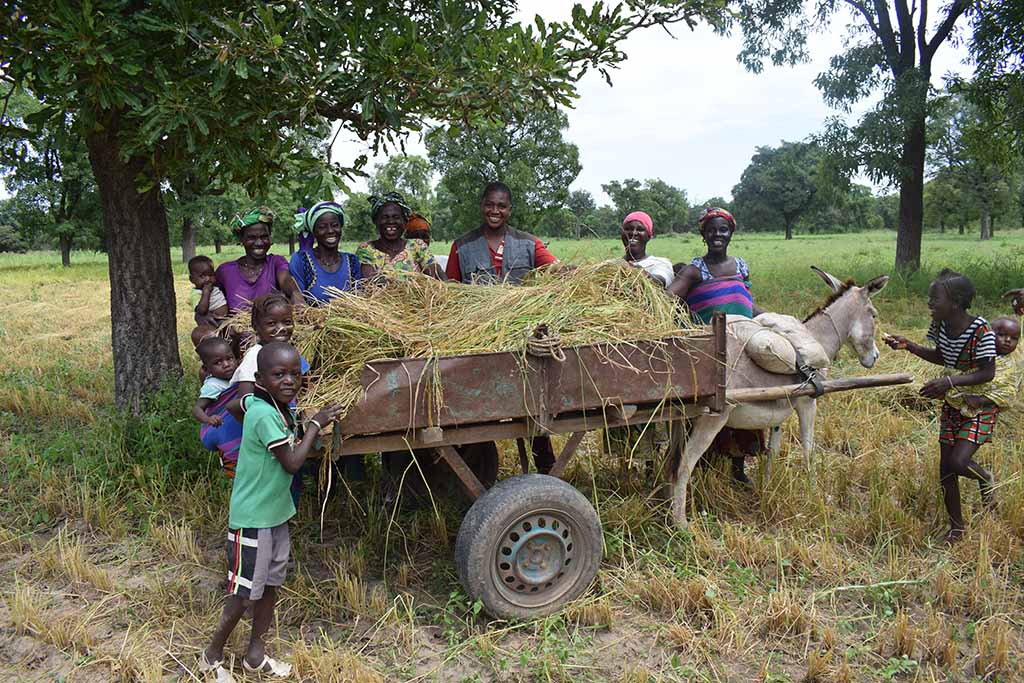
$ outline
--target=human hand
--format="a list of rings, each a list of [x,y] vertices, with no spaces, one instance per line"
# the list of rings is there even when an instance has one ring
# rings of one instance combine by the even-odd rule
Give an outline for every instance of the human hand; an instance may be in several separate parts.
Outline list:
[[[315,414],[311,420],[322,427],[326,427],[329,423],[333,422],[339,418],[343,412],[343,407],[334,404],[330,404],[321,408],[321,410]]]
[[[206,423],[210,426],[217,427],[221,426],[223,424],[223,420],[221,415],[212,415],[207,417]]]
[[[1000,296],[1004,299],[1010,298],[1014,312],[1018,315],[1024,315],[1024,288],[1009,289]]]
[[[975,395],[969,395],[965,397],[965,403],[973,409],[982,409],[985,405],[985,401],[984,397]]]
[[[891,348],[895,350],[908,350],[911,342],[903,336],[895,335],[883,334],[883,342]]]
[[[943,398],[948,391],[953,387],[951,380],[946,375],[926,382],[921,388],[919,393],[925,398],[939,399]]]

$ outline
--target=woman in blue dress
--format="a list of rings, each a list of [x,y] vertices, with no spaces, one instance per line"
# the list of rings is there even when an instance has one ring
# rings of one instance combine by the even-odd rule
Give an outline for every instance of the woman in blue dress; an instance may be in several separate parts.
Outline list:
[[[300,244],[306,244],[291,257],[289,271],[297,283],[307,303],[311,305],[319,305],[332,298],[326,288],[334,288],[345,291],[350,290],[361,276],[360,264],[354,254],[340,251],[344,214],[342,206],[332,201],[325,201],[317,204],[304,213],[297,216],[298,225],[304,235],[310,235],[317,241],[314,247],[307,240],[300,239]]]

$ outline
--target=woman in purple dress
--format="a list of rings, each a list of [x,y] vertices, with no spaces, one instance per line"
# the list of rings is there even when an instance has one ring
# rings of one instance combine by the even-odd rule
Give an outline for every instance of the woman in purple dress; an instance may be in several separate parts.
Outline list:
[[[256,297],[278,290],[287,296],[293,305],[299,306],[305,304],[302,293],[289,271],[288,260],[281,256],[269,254],[274,215],[267,207],[261,206],[235,219],[234,231],[245,251],[245,255],[235,260],[223,263],[216,269],[216,281],[223,291],[227,300],[230,314],[249,308]]]

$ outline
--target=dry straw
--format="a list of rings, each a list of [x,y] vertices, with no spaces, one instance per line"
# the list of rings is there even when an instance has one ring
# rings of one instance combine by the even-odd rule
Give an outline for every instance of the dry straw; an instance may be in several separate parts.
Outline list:
[[[349,408],[363,396],[360,377],[365,366],[376,359],[424,358],[492,352],[525,353],[527,338],[541,324],[565,346],[611,342],[630,342],[684,335],[675,301],[640,269],[605,262],[535,273],[524,286],[471,286],[458,283],[445,283],[423,276],[371,284],[355,292],[332,291],[335,297],[325,306],[296,310],[293,342],[313,366],[309,387],[300,399],[300,409],[334,403]],[[440,387],[433,381],[435,400],[439,401]]]

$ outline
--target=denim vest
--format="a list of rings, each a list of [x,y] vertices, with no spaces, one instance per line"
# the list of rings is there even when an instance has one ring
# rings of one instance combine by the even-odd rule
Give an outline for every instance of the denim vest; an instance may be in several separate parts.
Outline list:
[[[455,241],[456,245],[462,282],[469,284],[494,284],[498,283],[519,284],[535,266],[535,241],[532,235],[507,227],[504,242],[501,277],[498,277],[492,262],[488,245],[482,227],[472,231]]]

